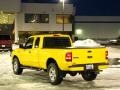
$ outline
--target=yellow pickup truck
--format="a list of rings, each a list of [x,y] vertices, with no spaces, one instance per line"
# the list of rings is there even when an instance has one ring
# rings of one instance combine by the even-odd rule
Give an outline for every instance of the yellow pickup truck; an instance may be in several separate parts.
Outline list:
[[[108,52],[106,48],[104,47],[73,47],[72,42],[72,41],[69,35],[55,34],[48,34],[46,35],[37,35],[29,37],[27,42],[26,42],[24,46],[22,45],[19,46],[21,47],[17,49],[12,52],[12,60],[13,72],[18,75],[22,74],[23,70],[23,69],[28,68],[43,70],[48,72],[49,78],[50,83],[54,85],[60,84],[65,76],[67,75],[65,74],[71,74],[69,75],[74,76],[78,73],[81,74],[84,80],[90,81],[94,80],[99,72],[108,67]]]

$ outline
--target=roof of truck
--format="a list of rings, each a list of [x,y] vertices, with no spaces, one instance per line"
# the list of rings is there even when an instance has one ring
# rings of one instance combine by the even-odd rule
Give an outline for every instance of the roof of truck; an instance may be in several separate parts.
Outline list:
[[[43,34],[39,35],[34,35],[30,37],[42,37],[40,36],[45,37],[58,37],[61,36],[59,37],[64,36],[65,37],[70,35],[60,34]]]

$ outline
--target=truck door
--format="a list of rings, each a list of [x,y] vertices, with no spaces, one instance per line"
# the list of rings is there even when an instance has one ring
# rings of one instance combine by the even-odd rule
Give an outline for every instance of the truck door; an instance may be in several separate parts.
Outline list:
[[[31,51],[32,52],[34,38],[32,36],[31,39],[30,37],[25,45],[24,51],[22,52],[21,59],[24,64],[24,65],[29,66],[31,65],[32,55]]]
[[[35,67],[39,67],[39,55],[40,57],[39,52],[40,41],[40,37],[37,37],[35,40],[35,42],[31,52],[32,60],[31,58],[31,63],[32,65],[31,66]]]

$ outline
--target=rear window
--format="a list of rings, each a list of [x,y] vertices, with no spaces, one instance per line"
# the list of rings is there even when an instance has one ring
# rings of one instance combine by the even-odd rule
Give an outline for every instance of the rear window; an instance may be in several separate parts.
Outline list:
[[[10,36],[8,35],[0,35],[0,40],[10,40]]]
[[[61,48],[70,47],[71,45],[71,43],[69,37],[44,37],[44,42],[43,40],[44,44],[43,42],[43,48]]]

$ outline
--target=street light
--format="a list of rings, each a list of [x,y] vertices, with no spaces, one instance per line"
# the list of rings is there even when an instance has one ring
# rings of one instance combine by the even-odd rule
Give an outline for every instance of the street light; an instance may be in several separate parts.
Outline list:
[[[65,0],[60,0],[60,1],[62,4],[62,12],[63,24],[62,25],[63,27],[62,28],[64,32],[64,10],[65,4]]]
[[[83,31],[82,29],[76,29],[75,34],[78,35],[82,35]]]

